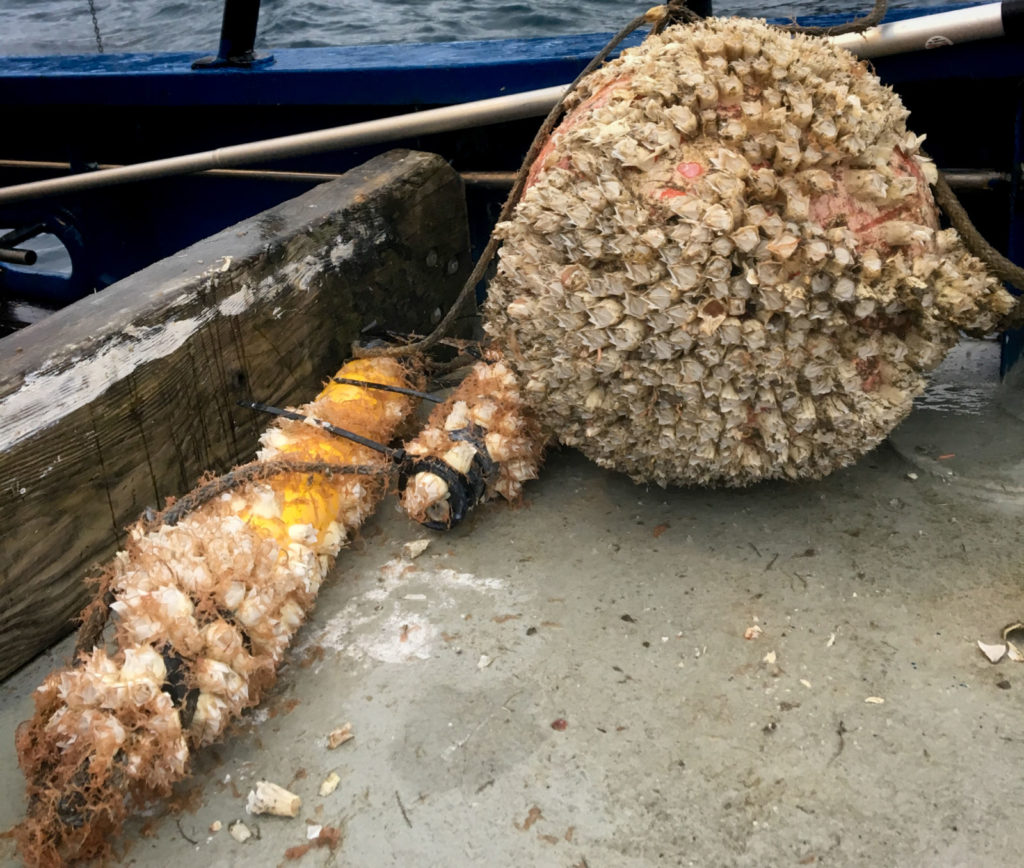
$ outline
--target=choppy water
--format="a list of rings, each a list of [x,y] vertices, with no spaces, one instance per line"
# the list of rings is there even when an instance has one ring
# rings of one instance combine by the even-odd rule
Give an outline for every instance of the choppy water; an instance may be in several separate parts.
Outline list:
[[[611,31],[653,5],[653,0],[630,2],[619,0],[530,0],[524,3],[511,0],[318,0],[262,0],[258,47],[278,48],[395,42],[438,41],[551,35]],[[181,50],[215,51],[218,41],[222,6],[219,0],[165,2],[161,0],[95,0],[95,9],[105,52]],[[97,48],[88,0],[0,0],[0,54],[66,54],[95,52]],[[715,13],[783,17],[831,12],[865,13],[871,6],[870,0],[855,8],[842,0],[807,0],[803,2],[736,0],[723,0],[715,5]],[[890,0],[890,7],[940,7],[947,4],[933,0]]]

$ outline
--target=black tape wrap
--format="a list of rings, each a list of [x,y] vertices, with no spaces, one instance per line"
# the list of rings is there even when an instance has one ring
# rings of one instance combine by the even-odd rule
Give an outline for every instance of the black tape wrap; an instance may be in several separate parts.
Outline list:
[[[403,492],[409,481],[417,474],[423,472],[431,473],[442,479],[448,487],[448,501],[449,511],[447,520],[424,519],[419,522],[428,528],[441,531],[451,529],[461,522],[470,509],[484,500],[489,486],[495,481],[499,467],[490,457],[485,445],[486,430],[475,424],[448,433],[450,440],[467,442],[474,446],[476,451],[466,474],[460,473],[439,458],[429,457],[408,461],[402,465],[399,484]]]
[[[198,688],[188,686],[185,661],[174,653],[169,647],[165,647],[161,652],[167,673],[162,690],[170,696],[173,704],[179,711],[179,718],[182,729],[188,729],[192,722],[197,706],[200,692]]]

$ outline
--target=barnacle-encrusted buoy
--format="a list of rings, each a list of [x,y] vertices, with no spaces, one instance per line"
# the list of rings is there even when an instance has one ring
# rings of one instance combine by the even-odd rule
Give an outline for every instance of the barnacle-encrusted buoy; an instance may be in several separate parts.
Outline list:
[[[35,692],[35,715],[17,730],[18,759],[28,781],[28,816],[16,831],[21,851],[29,863],[48,866],[103,855],[129,812],[150,799],[168,794],[172,785],[186,774],[193,750],[218,738],[232,719],[257,702],[272,683],[292,636],[303,622],[338,551],[386,491],[384,456],[307,422],[282,420],[264,432],[259,461],[278,465],[273,474],[242,483],[204,502],[177,523],[133,527],[127,547],[115,557],[105,579],[116,621],[112,643],[83,654],[72,667],[53,672]],[[387,442],[411,409],[412,401],[403,395],[331,382],[313,402],[300,408],[306,416]],[[338,373],[343,377],[398,386],[409,386],[407,373],[394,359],[352,361]],[[321,470],[288,470],[300,464],[325,465]],[[369,474],[344,472],[357,464]]]
[[[819,477],[851,462],[880,442],[907,413],[928,372],[957,340],[957,330],[991,331],[1011,306],[1011,298],[951,230],[942,230],[928,184],[936,172],[905,125],[907,113],[897,96],[851,55],[819,38],[790,35],[749,19],[711,19],[667,28],[589,76],[571,97],[570,110],[537,158],[512,219],[498,227],[504,246],[486,307],[486,330],[502,345],[542,423],[565,443],[641,482],[744,485],[767,477]]]

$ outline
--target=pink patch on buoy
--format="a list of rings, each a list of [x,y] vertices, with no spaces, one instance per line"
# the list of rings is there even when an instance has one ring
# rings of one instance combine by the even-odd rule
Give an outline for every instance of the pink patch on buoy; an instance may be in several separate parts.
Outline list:
[[[667,199],[688,195],[685,191],[674,188],[663,188],[657,192],[657,198],[664,200]]]
[[[882,204],[851,193],[843,171],[837,172],[835,188],[831,191],[812,197],[810,201],[810,218],[821,226],[846,225],[856,235],[859,251],[871,248],[886,256],[893,248],[884,240],[883,227],[890,222],[905,219],[935,229],[939,228],[938,215],[928,184],[916,162],[899,148],[894,148],[888,164],[895,176],[913,176],[917,183],[917,192],[903,197],[897,207],[887,208]]]
[[[692,162],[682,162],[677,165],[676,170],[678,172],[685,177],[690,179],[698,177],[703,173],[704,169],[700,163]]]
[[[630,76],[622,76],[610,82],[570,111],[548,138],[530,168],[523,192],[533,185],[544,171],[548,168],[548,160],[559,139],[591,113],[607,104],[611,99],[615,89],[629,84]],[[559,168],[567,168],[572,164],[567,156],[557,164]]]

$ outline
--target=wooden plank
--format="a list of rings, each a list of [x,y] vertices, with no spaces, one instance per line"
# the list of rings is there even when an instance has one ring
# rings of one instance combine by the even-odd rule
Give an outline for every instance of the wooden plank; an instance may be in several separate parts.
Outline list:
[[[232,227],[0,341],[0,677],[5,676],[66,633],[91,592],[82,577],[117,550],[125,528],[148,506],[162,507],[167,497],[187,492],[204,470],[221,471],[251,456],[268,419],[236,406],[239,399],[253,399],[281,405],[307,400],[346,357],[360,330],[372,321],[400,331],[425,330],[454,297],[471,266],[463,191],[459,178],[441,158],[419,152],[393,151],[297,198]]]

